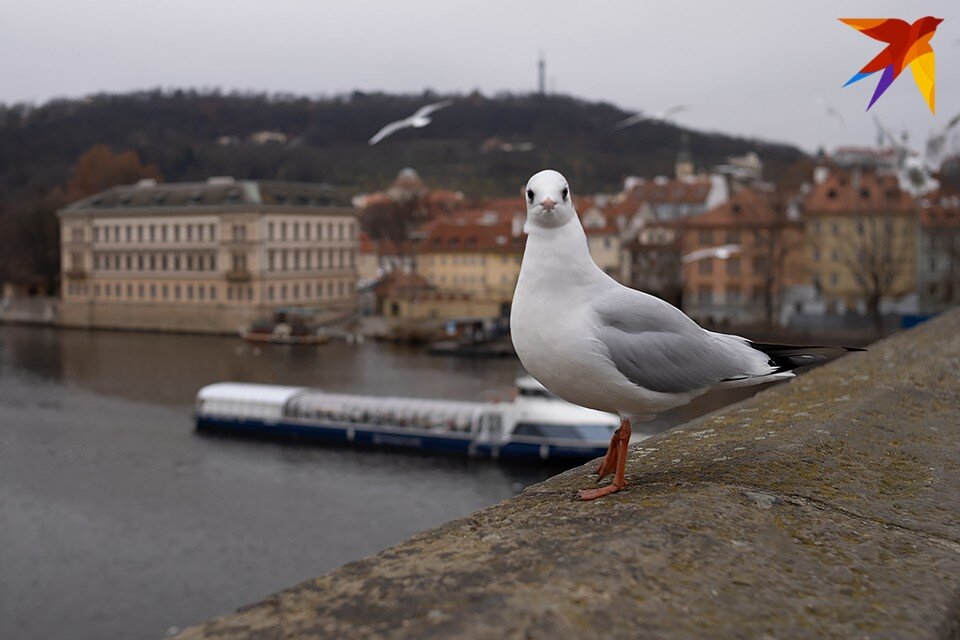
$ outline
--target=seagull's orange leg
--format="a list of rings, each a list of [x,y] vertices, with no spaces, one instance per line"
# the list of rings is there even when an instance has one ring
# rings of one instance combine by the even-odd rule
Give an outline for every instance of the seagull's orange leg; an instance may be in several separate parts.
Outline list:
[[[622,420],[621,425],[612,435],[608,450],[603,460],[595,472],[598,476],[598,480],[602,479],[614,471],[617,459],[619,441],[619,437],[623,424]]]
[[[616,472],[613,482],[609,485],[597,489],[587,490],[582,490],[579,495],[582,500],[592,500],[610,494],[626,487],[625,468],[631,431],[629,420],[624,420],[619,431],[617,449]]]

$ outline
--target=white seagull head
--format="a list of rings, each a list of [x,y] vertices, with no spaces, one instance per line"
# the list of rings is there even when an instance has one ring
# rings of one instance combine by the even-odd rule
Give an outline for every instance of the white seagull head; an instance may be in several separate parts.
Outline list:
[[[562,174],[554,170],[547,169],[537,173],[529,179],[524,190],[524,197],[527,207],[527,226],[531,225],[544,228],[556,228],[562,226],[577,216],[572,200],[572,195],[567,181]]]

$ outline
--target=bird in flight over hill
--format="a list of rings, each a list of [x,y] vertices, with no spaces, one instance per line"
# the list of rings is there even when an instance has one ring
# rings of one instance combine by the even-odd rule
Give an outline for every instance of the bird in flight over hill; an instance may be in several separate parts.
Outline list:
[[[453,100],[450,99],[430,104],[420,108],[412,115],[404,119],[392,122],[382,127],[367,143],[371,146],[375,145],[384,139],[400,130],[407,128],[421,128],[430,124],[432,120],[429,116],[433,113],[441,109],[448,107],[453,104]]]
[[[675,105],[654,113],[650,114],[640,111],[617,123],[614,128],[620,130],[645,121],[658,122],[666,122],[672,116],[689,110],[689,107],[685,105]]]
[[[627,451],[633,422],[652,419],[656,414],[685,404],[711,389],[755,385],[793,376],[793,369],[827,360],[850,349],[829,347],[804,347],[758,343],[739,336],[706,331],[680,310],[661,299],[621,285],[593,263],[567,180],[557,171],[544,170],[531,177],[524,191],[527,213],[524,230],[528,235],[511,311],[511,336],[517,353],[526,370],[553,394],[578,405],[620,415],[621,425],[612,438],[606,456],[597,470],[598,480],[615,473],[612,484],[579,493],[582,500],[595,499],[624,488]]]
[[[931,112],[935,114],[935,56],[930,41],[942,19],[927,16],[910,24],[900,19],[869,19],[841,18],[840,21],[887,45],[881,52],[845,83],[845,87],[882,70],[882,75],[868,106],[868,111],[909,64],[915,81]]]

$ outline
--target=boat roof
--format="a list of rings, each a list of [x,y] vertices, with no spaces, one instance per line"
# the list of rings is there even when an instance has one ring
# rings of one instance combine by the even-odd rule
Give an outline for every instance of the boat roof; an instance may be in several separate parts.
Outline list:
[[[199,390],[197,400],[226,400],[275,404],[285,404],[288,400],[307,389],[302,387],[231,382],[222,382],[208,385]]]
[[[530,422],[545,421],[558,424],[588,424],[619,425],[620,421],[619,417],[613,414],[582,407],[562,400],[546,399],[533,399],[518,403],[512,403],[515,419],[519,422]]]

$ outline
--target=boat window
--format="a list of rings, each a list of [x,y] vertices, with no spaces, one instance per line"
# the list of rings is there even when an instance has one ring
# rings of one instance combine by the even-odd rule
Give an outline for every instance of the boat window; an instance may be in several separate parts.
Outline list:
[[[583,440],[607,440],[616,428],[611,425],[579,425],[557,424],[518,423],[514,430],[514,435],[523,436],[530,436],[546,438],[557,438]]]
[[[517,394],[521,397],[550,398],[557,398],[555,396],[545,389],[520,387]]]

